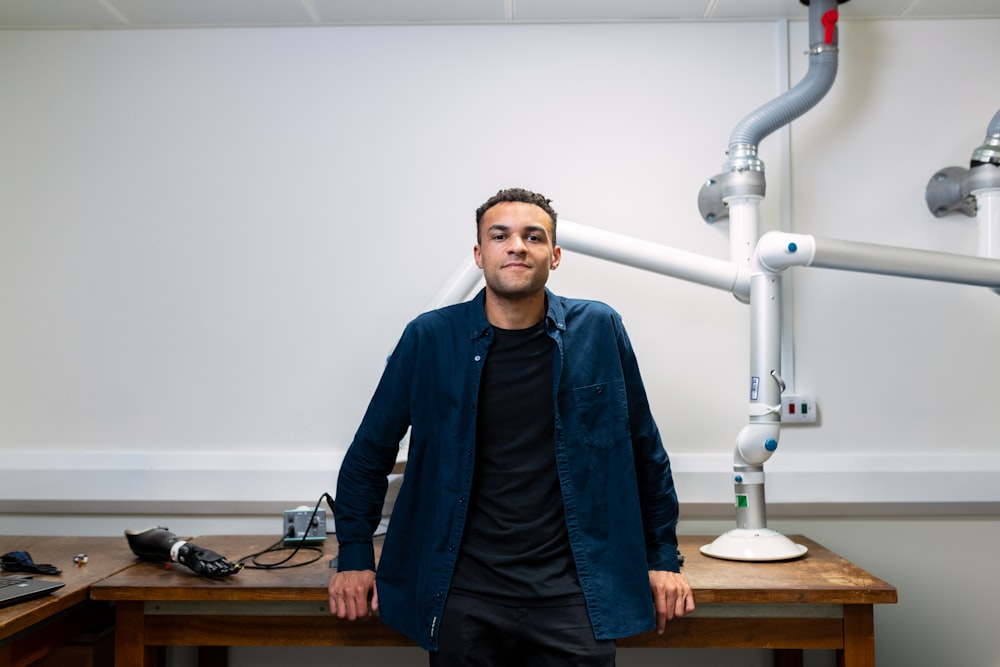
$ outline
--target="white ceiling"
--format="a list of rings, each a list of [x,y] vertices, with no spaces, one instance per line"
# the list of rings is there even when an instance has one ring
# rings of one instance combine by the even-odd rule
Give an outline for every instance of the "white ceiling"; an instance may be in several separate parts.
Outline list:
[[[54,29],[219,27],[346,25],[572,22],[620,21],[680,21],[806,19],[809,10],[798,0],[0,0],[0,29]],[[852,0],[839,9],[843,20],[860,19],[1000,18],[1000,0]]]

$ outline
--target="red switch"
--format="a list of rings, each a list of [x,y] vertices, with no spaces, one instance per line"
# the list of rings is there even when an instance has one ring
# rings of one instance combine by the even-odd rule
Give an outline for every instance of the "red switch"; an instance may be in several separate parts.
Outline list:
[[[827,44],[832,44],[834,36],[834,30],[839,17],[838,11],[836,8],[828,11],[821,17],[821,21],[825,29],[824,36],[824,42]]]

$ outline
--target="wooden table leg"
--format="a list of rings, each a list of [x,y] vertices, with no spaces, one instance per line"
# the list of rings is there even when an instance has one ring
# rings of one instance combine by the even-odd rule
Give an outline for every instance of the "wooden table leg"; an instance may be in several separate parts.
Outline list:
[[[844,606],[844,649],[838,652],[838,667],[875,667],[874,632],[873,605],[850,604]]]
[[[144,618],[144,602],[126,601],[120,601],[116,603],[115,622],[115,667],[144,667],[145,663]]]

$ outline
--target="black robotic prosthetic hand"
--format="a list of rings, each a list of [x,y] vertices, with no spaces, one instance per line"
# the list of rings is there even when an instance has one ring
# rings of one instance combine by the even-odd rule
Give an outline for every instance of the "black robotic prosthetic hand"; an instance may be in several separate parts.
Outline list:
[[[159,526],[136,531],[126,529],[125,534],[131,551],[141,559],[168,563],[176,561],[184,565],[198,575],[215,578],[233,575],[242,569],[242,564],[233,564],[216,552],[199,547],[193,543],[179,538],[165,527]]]

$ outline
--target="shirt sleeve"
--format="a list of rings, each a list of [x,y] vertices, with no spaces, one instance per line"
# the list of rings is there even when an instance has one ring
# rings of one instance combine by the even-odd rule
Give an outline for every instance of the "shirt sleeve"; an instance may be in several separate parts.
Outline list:
[[[663,444],[659,430],[651,411],[636,357],[626,330],[619,318],[618,323],[619,351],[626,384],[630,426],[647,555],[648,569],[679,572],[676,527],[679,515],[679,505],[673,481],[669,458]]]
[[[338,570],[375,570],[373,535],[380,521],[390,474],[398,454],[400,441],[410,424],[409,400],[416,342],[412,323],[406,329],[390,357],[360,425],[341,465],[336,488],[335,509],[336,536],[339,544]]]

